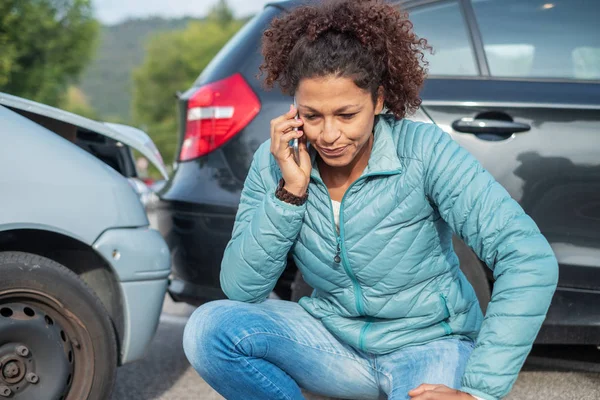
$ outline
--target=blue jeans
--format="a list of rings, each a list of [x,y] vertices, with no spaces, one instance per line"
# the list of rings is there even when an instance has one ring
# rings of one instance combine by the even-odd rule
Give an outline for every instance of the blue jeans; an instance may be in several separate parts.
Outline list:
[[[458,389],[465,366],[473,348],[473,341],[454,338],[447,338],[419,346],[410,346],[385,355],[368,354],[338,341],[321,323],[296,303],[279,300],[268,300],[257,305],[225,300],[208,303],[198,308],[192,315],[185,328],[183,340],[185,354],[193,367],[208,384],[228,400],[303,399],[300,388],[326,396],[351,399],[409,399],[408,392],[423,383],[442,384]]]

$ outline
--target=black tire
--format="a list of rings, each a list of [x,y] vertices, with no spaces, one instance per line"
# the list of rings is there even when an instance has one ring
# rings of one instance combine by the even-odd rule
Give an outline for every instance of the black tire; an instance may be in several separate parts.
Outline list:
[[[0,361],[13,358],[13,374],[21,368],[29,377],[11,385],[12,398],[20,400],[38,399],[75,400],[105,400],[110,398],[115,379],[117,364],[117,343],[113,325],[99,298],[76,274],[62,265],[44,257],[22,252],[0,252],[0,346]],[[39,377],[35,383],[30,379],[33,372]],[[28,350],[25,355],[18,345],[25,346]],[[6,382],[0,381],[0,386],[8,387]],[[40,331],[44,331],[46,335],[40,336]]]

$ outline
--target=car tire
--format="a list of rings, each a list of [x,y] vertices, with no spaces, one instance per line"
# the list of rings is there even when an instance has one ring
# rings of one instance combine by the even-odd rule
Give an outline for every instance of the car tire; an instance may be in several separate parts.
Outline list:
[[[16,399],[105,400],[109,398],[114,384],[117,364],[117,342],[113,325],[102,303],[92,290],[71,270],[47,258],[23,252],[0,252],[0,344],[0,361],[10,376],[0,374],[0,391]]]

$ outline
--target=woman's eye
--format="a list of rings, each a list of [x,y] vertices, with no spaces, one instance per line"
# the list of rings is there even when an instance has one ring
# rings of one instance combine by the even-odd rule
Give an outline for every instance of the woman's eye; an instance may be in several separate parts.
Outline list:
[[[356,114],[357,113],[353,113],[351,114],[341,114],[341,117],[345,119],[352,119]]]
[[[317,117],[314,115],[305,115],[301,118],[308,120],[313,120]]]

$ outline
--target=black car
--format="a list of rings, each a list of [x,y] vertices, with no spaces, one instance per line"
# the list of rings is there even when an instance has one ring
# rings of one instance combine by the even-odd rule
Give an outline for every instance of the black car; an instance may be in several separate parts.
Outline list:
[[[600,344],[600,238],[600,29],[596,19],[600,12],[600,3],[580,0],[466,0],[444,1],[399,1],[398,6],[409,12],[416,33],[428,40],[436,51],[430,58],[429,77],[422,92],[423,104],[419,111],[409,118],[437,124],[474,155],[510,193],[536,222],[556,253],[560,266],[559,285],[537,343]],[[262,33],[272,19],[299,5],[299,0],[269,4],[231,40],[179,100],[180,118],[180,151],[175,173],[159,194],[160,200],[155,204],[158,226],[171,248],[173,269],[170,293],[174,299],[196,304],[225,297],[219,283],[220,263],[231,234],[243,184],[254,153],[260,144],[269,138],[269,121],[284,113],[292,100],[277,91],[265,92],[256,76],[262,57],[259,50]],[[461,261],[461,267],[474,287],[484,312],[489,301],[493,280],[487,268],[465,244],[455,238],[455,249]],[[291,261],[274,290],[278,297],[293,300],[310,293]]]

